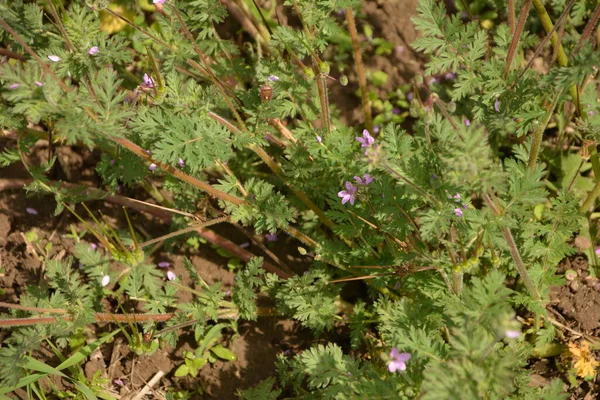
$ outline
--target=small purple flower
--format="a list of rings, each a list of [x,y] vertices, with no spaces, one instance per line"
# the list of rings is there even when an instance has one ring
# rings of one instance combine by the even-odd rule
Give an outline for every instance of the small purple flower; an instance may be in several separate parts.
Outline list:
[[[458,217],[463,217],[463,211],[459,208],[455,208],[454,211],[455,215]]]
[[[395,47],[395,53],[396,57],[401,58],[405,51],[405,48],[403,46],[399,45]]]
[[[91,243],[90,245],[91,249],[95,251],[96,249],[97,251],[98,245],[95,243]]]
[[[411,357],[411,353],[399,353],[398,349],[394,347],[390,353],[391,360],[388,364],[389,371],[393,373],[397,371],[397,370],[404,371],[406,370],[406,363]]]
[[[401,110],[399,108],[395,107],[392,110],[392,114],[397,115],[401,113]]]
[[[109,165],[113,165],[117,162],[113,159],[111,159],[109,163],[111,164]]]
[[[231,290],[227,290],[225,293],[225,297],[230,297],[231,295]]]
[[[92,46],[88,52],[89,55],[94,55],[98,53],[100,51],[98,46],[93,46],[93,48]]]
[[[149,148],[148,150],[147,148],[146,153],[150,155],[151,154],[151,150]]]
[[[102,287],[106,287],[110,282],[110,276],[108,275],[104,275],[101,281],[101,283]]]
[[[361,147],[364,148],[369,147],[373,144],[375,139],[371,136],[368,130],[364,129],[363,132],[363,137],[355,137],[356,140],[361,143]]]
[[[183,159],[182,158],[178,158],[178,164],[182,169],[185,165],[185,163]]]
[[[496,112],[500,112],[500,107],[501,103],[497,97],[494,104],[494,108]]]
[[[411,101],[414,97],[414,95],[412,91],[410,93],[409,91],[406,95],[406,99],[409,101]]]
[[[506,338],[511,339],[517,339],[519,336],[520,338],[521,333],[520,331],[512,330],[506,330],[505,333]]]
[[[451,72],[449,72],[445,74],[444,77],[447,80],[451,80],[455,79],[455,74]]]
[[[464,209],[468,209],[469,205],[467,203],[463,203],[462,206]]]
[[[243,248],[247,248],[251,245],[250,244],[249,242],[243,242],[245,243],[241,243],[239,246],[239,247]]]
[[[12,84],[8,87],[11,89],[15,89],[19,87],[21,85],[17,83],[13,83],[15,84]]]
[[[38,215],[38,211],[34,208],[30,207],[27,207],[26,210],[26,212],[32,215]]]
[[[437,174],[432,174],[431,177],[433,179],[438,179],[438,178]]]
[[[153,4],[161,4],[161,5],[165,3],[166,0],[153,0]]]
[[[278,236],[277,233],[272,233],[274,234],[268,233],[264,235],[265,239],[269,242],[274,242],[278,240]]]
[[[595,253],[597,257],[600,257],[600,247],[596,247],[595,249]]]
[[[439,78],[435,77],[431,77],[430,81],[429,82],[430,85],[433,85],[439,83]]]
[[[370,174],[366,174],[362,177],[364,178],[357,177],[359,176],[354,176],[354,178],[356,181],[358,185],[360,185],[364,186],[369,185],[372,181],[373,183],[373,178],[371,178]]]
[[[177,277],[175,273],[171,271],[168,271],[167,274],[167,279],[170,281],[172,281],[176,279]]]
[[[157,169],[157,165],[153,163],[151,163],[148,168],[149,170],[153,172]]]
[[[281,79],[279,77],[274,75],[270,75],[267,79],[272,82],[277,82]]]
[[[142,87],[149,88],[154,88],[155,82],[153,78],[147,75],[149,74],[145,73],[143,79]],[[160,4],[162,4],[161,2]]]
[[[465,118],[464,121],[465,126],[469,126],[471,125],[471,121],[469,119]]]
[[[350,181],[346,181],[345,185],[347,189],[339,192],[338,197],[342,198],[342,202],[340,203],[344,204],[348,202],[349,201],[351,205],[354,205],[355,199],[355,194],[357,190],[357,187],[353,186]]]
[[[158,267],[163,268],[167,268],[171,266],[171,263],[167,261],[162,261],[157,264]]]
[[[124,386],[124,382],[120,379],[116,379],[112,382],[116,385],[119,386]]]
[[[43,85],[43,83],[39,81],[35,81],[34,83],[39,87],[42,87]]]
[[[595,115],[595,111],[594,110],[590,110],[589,112],[588,110],[588,115],[591,116]]]
[[[48,58],[49,59],[54,62],[57,62],[61,60],[61,58],[55,55],[49,55]]]
[[[379,133],[381,128],[380,125],[374,125],[373,127],[373,131],[376,135],[377,134]]]
[[[322,143],[322,138],[321,136],[317,136],[316,139],[319,144]]]
[[[460,202],[461,196],[461,195],[457,193],[457,194],[453,196],[453,198],[456,202]]]

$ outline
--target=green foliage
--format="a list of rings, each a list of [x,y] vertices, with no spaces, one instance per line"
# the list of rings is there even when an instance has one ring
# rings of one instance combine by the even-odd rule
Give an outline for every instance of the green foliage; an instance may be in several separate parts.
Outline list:
[[[1,30],[2,47],[16,53],[0,66],[0,125],[18,140],[0,153],[0,165],[7,166],[23,159],[33,180],[26,190],[55,196],[58,214],[78,203],[102,196],[55,181],[56,156],[40,163],[27,156],[40,138],[53,140],[53,146],[78,145],[99,154],[95,172],[111,194],[125,186],[150,192],[158,204],[177,211],[172,230],[222,217],[254,234],[287,232],[303,244],[285,238],[261,250],[288,252],[286,262],[299,251],[304,260],[312,260],[307,272],[284,279],[288,272],[264,273],[264,257],[255,257],[238,269],[230,300],[219,281],[209,285],[189,259],[183,258],[190,285],[156,268],[132,242],[104,221],[85,226],[105,248],[95,251],[77,237],[72,257],[53,258],[41,239],[33,241],[45,266],[37,286],[27,287],[18,301],[24,309],[13,309],[1,318],[38,318],[48,308],[56,323],[12,328],[0,351],[0,380],[6,388],[23,382],[23,370],[56,372],[31,357],[46,339],[62,348],[79,339],[88,324],[96,322],[107,304],[120,304],[122,313],[170,314],[168,321],[150,322],[128,318],[123,330],[135,352],[146,354],[157,350],[160,343],[175,348],[183,328],[193,331],[198,348],[187,352],[175,376],[196,376],[205,364],[235,357],[220,341],[228,320],[255,320],[275,310],[323,337],[339,339],[336,343],[320,343],[294,356],[278,356],[278,375],[238,395],[244,399],[307,398],[564,399],[559,379],[540,390],[529,385],[528,358],[542,345],[560,345],[561,335],[549,322],[511,339],[521,329],[514,312],[545,318],[551,286],[565,284],[556,271],[562,260],[576,253],[572,237],[583,236],[591,241],[586,252],[592,261],[595,233],[581,204],[594,205],[598,162],[592,141],[600,142],[600,117],[596,70],[600,55],[589,42],[574,50],[596,5],[590,1],[575,2],[560,36],[569,64],[561,67],[549,61],[552,51],[544,48],[535,68],[525,67],[545,34],[539,31],[539,18],[532,11],[507,66],[513,34],[505,22],[506,2],[481,0],[453,4],[460,10],[466,5],[474,19],[448,13],[445,1],[420,0],[413,21],[421,35],[411,46],[428,56],[425,75],[411,82],[413,98],[409,104],[406,84],[384,99],[371,87],[368,95],[381,128],[377,134],[344,124],[330,88],[340,71],[351,70],[352,42],[340,10],[353,8],[376,55],[392,53],[392,45],[361,21],[361,2],[354,0],[285,0],[282,7],[297,23],[283,24],[278,13],[245,1],[239,9],[249,36],[223,32],[229,9],[219,0],[199,0],[124,8],[132,27],[102,11],[108,2],[95,2],[93,8],[74,2],[61,3],[58,22],[45,2],[12,1],[0,4],[1,16],[16,34]],[[365,291],[347,301],[344,282],[364,279]],[[385,87],[389,71],[367,71],[370,85]],[[566,0],[551,0],[551,15],[565,8]],[[272,309],[256,306],[260,291]],[[396,351],[411,355],[403,364],[394,359]],[[182,291],[193,296],[189,301],[180,301]],[[325,126],[324,108],[332,125]]]

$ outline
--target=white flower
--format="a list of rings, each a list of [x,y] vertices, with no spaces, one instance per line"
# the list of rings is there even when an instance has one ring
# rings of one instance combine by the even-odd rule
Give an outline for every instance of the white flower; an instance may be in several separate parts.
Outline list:
[[[48,58],[49,59],[54,62],[57,62],[61,60],[61,58],[55,55],[49,55]]]
[[[101,281],[101,285],[104,287],[105,287],[109,284],[110,280],[110,276],[108,275],[104,275]]]
[[[167,279],[170,281],[172,281],[176,279],[176,274],[174,272],[170,271],[168,271],[167,274]]]

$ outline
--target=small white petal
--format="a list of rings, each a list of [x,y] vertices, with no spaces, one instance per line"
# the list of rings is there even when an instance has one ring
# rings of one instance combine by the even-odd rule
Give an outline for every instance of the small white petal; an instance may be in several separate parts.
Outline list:
[[[49,55],[48,58],[49,59],[54,62],[57,62],[61,60],[61,58],[55,55]]]
[[[101,285],[104,287],[106,287],[110,282],[110,277],[109,275],[105,275],[102,279],[101,281]]]
[[[167,274],[167,278],[170,282],[171,281],[176,279],[176,274],[171,271],[168,271]]]

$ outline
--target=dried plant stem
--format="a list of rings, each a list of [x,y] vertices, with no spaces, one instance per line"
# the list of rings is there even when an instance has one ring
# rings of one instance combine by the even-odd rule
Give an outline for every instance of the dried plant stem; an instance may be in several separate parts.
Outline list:
[[[183,234],[195,231],[199,228],[203,228],[227,221],[229,217],[225,216],[208,221],[205,222],[195,223],[188,227],[150,240],[142,243],[139,246],[140,249],[159,242],[175,237],[179,236]]]
[[[327,87],[324,75],[319,72],[316,77],[317,85],[319,96],[321,111],[321,119],[327,133],[331,133],[331,124],[330,115],[328,94]]]
[[[549,15],[546,10],[542,1],[543,0],[533,0],[533,5],[536,10],[544,28],[549,35],[552,32],[551,40],[552,44],[557,50],[557,60],[560,66],[564,67],[568,66],[568,59],[563,47],[559,41],[557,33],[553,31],[554,27]],[[581,115],[581,105],[577,85],[573,85],[570,89],[570,93],[573,99],[578,115]]]
[[[574,49],[571,55],[572,58],[577,54],[584,42],[588,39],[596,25],[600,17],[600,1],[596,7],[594,13],[586,25],[582,34],[582,35]]]
[[[513,62],[516,50],[519,41],[523,31],[527,16],[529,12],[531,6],[532,0],[527,0],[523,6],[522,10],[521,10],[516,28],[513,26],[511,26],[511,32],[513,33],[513,37],[510,45],[508,51],[506,64],[504,74],[505,78],[506,78]],[[513,9],[512,12],[512,22],[514,26],[514,0],[509,1],[509,10],[512,4]],[[509,17],[511,14],[509,11]]]
[[[21,61],[25,61],[28,59],[24,55],[14,52],[4,48],[0,48],[0,56],[4,56]]]
[[[541,297],[538,291],[530,277],[524,264],[511,232],[509,228],[507,227],[503,229],[503,234],[509,246],[510,252],[514,262],[515,262],[515,266],[524,284],[530,295],[534,297],[537,301],[541,301]],[[492,212],[492,214],[498,217],[501,216],[501,212],[487,193],[484,196],[484,200]]]
[[[359,84],[361,92],[361,96],[366,128],[369,132],[373,132],[373,125],[372,118],[371,103],[368,97],[368,92],[364,66],[360,49],[355,21],[352,9],[347,7],[346,11],[346,15],[348,26],[353,48],[353,52],[356,65]]]
[[[69,51],[74,51],[74,48],[68,36],[60,18],[57,12],[52,0],[51,0],[47,2],[50,9],[50,11],[60,32],[64,39],[66,44]]]
[[[169,165],[161,163],[155,160],[136,144],[124,138],[116,137],[109,138],[116,143],[124,147],[143,159],[156,165],[171,175],[187,183],[200,189],[213,196],[222,200],[237,205],[245,204],[245,201],[214,188],[210,185],[195,178]]]
[[[140,27],[136,24],[114,11],[107,7],[104,10],[112,15],[117,18],[123,21],[136,30],[140,32],[154,40],[158,43],[172,50],[172,46],[171,46],[156,36],[152,34],[146,30]]]
[[[146,394],[151,391],[154,386],[160,381],[165,374],[164,372],[159,370],[151,379],[151,380],[144,385],[144,387],[130,400],[139,400],[143,399]]]
[[[227,250],[229,252],[243,261],[247,262],[252,258],[256,257],[255,255],[232,242],[220,236],[213,231],[203,228],[197,228],[196,231],[200,236],[212,243]],[[295,275],[290,271],[285,271],[266,261],[263,264],[263,268],[268,271],[276,274],[283,279],[287,279]]]
[[[514,35],[516,27],[515,26],[515,3],[514,5],[515,0],[508,0],[508,18],[510,30],[511,35]]]

